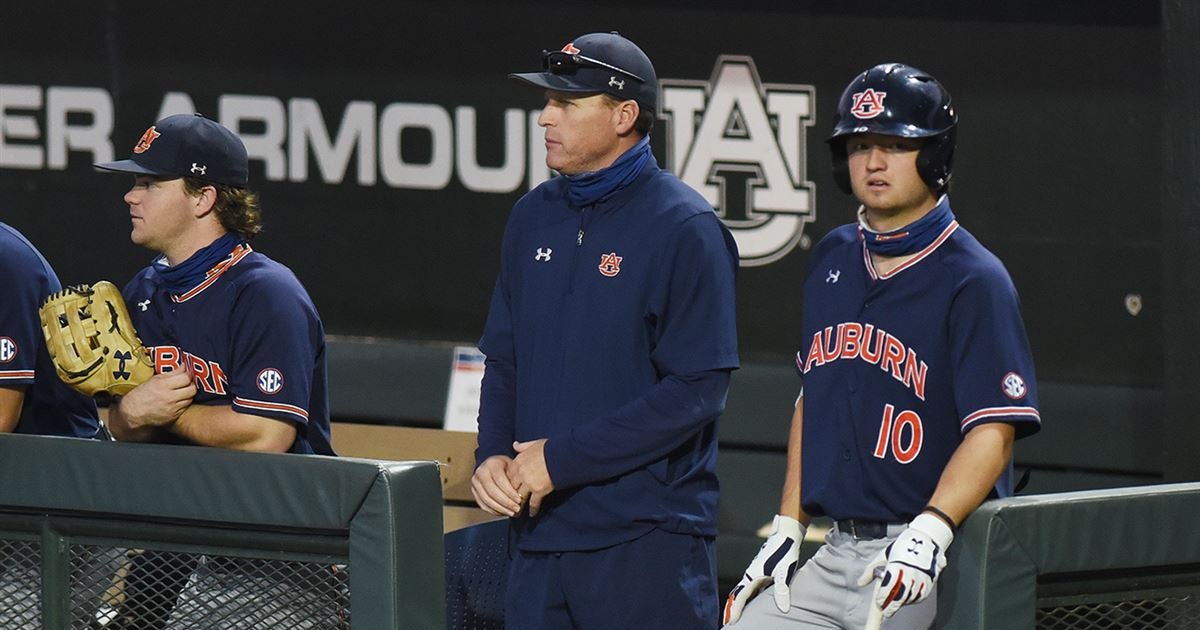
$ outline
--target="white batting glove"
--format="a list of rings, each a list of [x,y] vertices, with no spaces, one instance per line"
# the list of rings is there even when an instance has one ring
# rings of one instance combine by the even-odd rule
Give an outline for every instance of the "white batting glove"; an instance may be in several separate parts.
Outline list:
[[[915,518],[903,532],[868,564],[858,581],[859,587],[869,585],[876,577],[877,572],[882,570],[880,582],[875,589],[874,597],[885,618],[890,617],[902,606],[924,600],[931,592],[941,571],[946,565],[945,551],[953,539],[953,531],[942,519],[929,513],[922,513]]]
[[[789,583],[799,565],[799,549],[807,527],[792,517],[775,515],[771,534],[747,569],[743,577],[729,594],[722,619],[725,625],[732,625],[738,621],[747,602],[765,587],[774,583],[774,603],[780,611],[786,613],[790,607],[790,596]]]

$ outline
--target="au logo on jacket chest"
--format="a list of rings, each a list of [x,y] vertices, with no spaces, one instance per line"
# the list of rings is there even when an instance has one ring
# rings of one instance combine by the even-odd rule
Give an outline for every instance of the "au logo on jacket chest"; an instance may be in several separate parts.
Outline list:
[[[806,177],[806,130],[815,123],[815,88],[811,85],[762,83],[752,57],[725,55],[718,58],[708,81],[661,79],[661,107],[667,130],[667,167],[700,193],[716,210],[736,239],[743,266],[762,266],[780,259],[802,241],[804,226],[815,219],[815,187]]]
[[[607,277],[614,277],[620,273],[620,265],[623,257],[617,255],[615,251],[601,256],[601,261],[598,267],[601,274]]]

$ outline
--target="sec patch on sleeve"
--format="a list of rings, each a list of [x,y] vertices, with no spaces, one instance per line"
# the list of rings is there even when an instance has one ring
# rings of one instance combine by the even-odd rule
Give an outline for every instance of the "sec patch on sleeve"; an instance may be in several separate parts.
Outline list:
[[[256,379],[256,383],[258,388],[262,393],[270,395],[278,394],[283,389],[284,383],[284,379],[282,374],[278,369],[272,368],[266,368],[259,372]]]
[[[1009,372],[1004,377],[1002,381],[1002,389],[1005,395],[1014,400],[1018,400],[1024,397],[1027,392],[1027,387],[1023,378],[1019,375],[1013,372]]]
[[[0,363],[9,363],[18,355],[18,347],[15,341],[8,337],[4,336],[0,338]]]

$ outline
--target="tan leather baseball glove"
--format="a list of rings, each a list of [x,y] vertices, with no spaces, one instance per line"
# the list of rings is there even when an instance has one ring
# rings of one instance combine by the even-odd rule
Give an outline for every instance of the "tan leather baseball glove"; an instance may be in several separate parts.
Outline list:
[[[51,295],[38,310],[48,350],[60,378],[71,387],[89,396],[104,392],[121,397],[154,375],[154,369],[146,350],[135,331],[121,293],[116,286],[106,280],[92,285],[71,286]]]

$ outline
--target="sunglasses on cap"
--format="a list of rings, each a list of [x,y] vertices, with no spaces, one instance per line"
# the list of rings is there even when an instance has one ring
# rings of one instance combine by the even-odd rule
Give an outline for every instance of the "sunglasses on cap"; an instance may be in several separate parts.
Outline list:
[[[579,68],[602,68],[618,72],[633,78],[645,84],[645,79],[632,72],[590,57],[579,54],[562,51],[543,51],[543,69],[555,75],[573,75]]]

